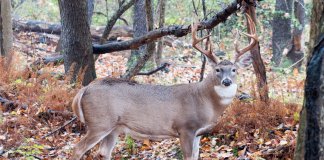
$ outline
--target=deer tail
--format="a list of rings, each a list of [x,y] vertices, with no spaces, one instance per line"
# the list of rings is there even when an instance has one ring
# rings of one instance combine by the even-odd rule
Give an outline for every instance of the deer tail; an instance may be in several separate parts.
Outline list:
[[[74,98],[72,104],[72,109],[74,113],[75,114],[76,114],[78,118],[79,118],[81,122],[85,123],[85,120],[82,107],[81,105],[81,101],[82,97],[85,92],[87,87],[85,87],[81,89]]]

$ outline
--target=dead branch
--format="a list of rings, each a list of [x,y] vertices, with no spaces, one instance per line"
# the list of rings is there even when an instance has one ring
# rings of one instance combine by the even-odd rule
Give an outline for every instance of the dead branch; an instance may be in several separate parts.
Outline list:
[[[77,119],[77,117],[75,116],[73,117],[72,118],[72,119],[66,122],[61,126],[47,134],[41,137],[41,139],[43,139],[51,135],[60,130],[71,123]]]
[[[60,35],[61,33],[61,24],[49,23],[48,22],[32,20],[24,21],[14,19],[13,22],[13,29],[17,31],[32,32],[38,32],[43,33]],[[113,26],[110,30],[111,35],[107,38],[114,37],[114,38],[121,37],[132,37],[133,35],[133,29],[127,26]],[[101,34],[104,32],[105,28],[104,26],[96,27],[92,26],[90,29],[92,37],[94,40],[98,40],[101,38]]]
[[[63,55],[58,55],[56,56],[48,57],[44,57],[40,59],[39,59],[32,63],[32,65],[37,66],[44,64],[44,65],[51,64],[58,65],[63,63],[64,62]]]
[[[134,5],[135,0],[130,0],[129,2],[125,4],[120,6],[119,8],[115,13],[110,19],[107,23],[107,24],[103,33],[100,39],[100,44],[103,44],[107,39],[107,38],[116,22],[121,16],[124,12],[128,10],[130,7]]]
[[[141,73],[137,73],[137,75],[147,75],[148,76],[153,74],[161,70],[167,70],[165,69],[171,65],[169,63],[165,63],[163,64],[159,67],[153,70],[146,73],[140,72]]]
[[[128,41],[118,42],[101,45],[93,45],[93,53],[96,54],[103,54],[117,51],[133,49],[137,49],[140,46],[156,40],[157,39],[167,35],[173,35],[177,37],[181,37],[186,35],[191,32],[191,30],[190,32],[191,26],[189,25],[173,25],[169,26],[153,30],[147,33],[146,35],[139,37],[133,39]],[[217,13],[211,18],[200,22],[199,27],[198,25],[198,30],[207,29],[211,29],[220,23],[226,21],[227,18],[232,14],[236,12],[240,8],[242,0],[236,0],[233,2],[223,10],[222,11]]]

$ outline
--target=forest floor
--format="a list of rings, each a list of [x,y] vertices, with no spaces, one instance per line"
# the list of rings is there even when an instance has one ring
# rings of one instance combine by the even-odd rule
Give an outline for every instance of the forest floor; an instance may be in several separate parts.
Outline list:
[[[73,118],[70,106],[73,96],[81,86],[68,84],[68,77],[64,77],[64,70],[63,65],[56,65],[29,67],[32,63],[38,59],[55,54],[55,48],[58,40],[58,36],[25,32],[15,33],[14,57],[12,55],[9,69],[0,65],[0,97],[8,99],[13,103],[6,102],[1,105],[0,118],[0,159],[69,159],[73,147],[85,134],[85,126],[78,121],[74,121],[63,127],[62,126]],[[299,72],[288,67],[274,70],[270,63],[270,47],[261,48],[266,67],[271,100],[268,105],[254,98],[258,93],[255,84],[255,77],[252,66],[239,70],[239,94],[248,93],[252,98],[242,101],[235,99],[233,103],[226,111],[215,130],[214,134],[207,135],[201,139],[200,157],[207,160],[214,159],[292,159],[296,141],[299,118],[299,113],[303,99],[303,87],[305,76],[303,69]],[[141,83],[160,84],[167,85],[183,83],[191,83],[199,81],[201,66],[200,55],[189,48],[165,47],[163,60],[171,64],[167,71],[159,72],[150,76],[138,76],[134,79]],[[121,136],[113,152],[114,159],[181,159],[181,153],[178,139],[169,139],[158,142],[142,141],[135,141],[128,137]],[[129,55],[130,50],[116,53],[101,55],[96,64],[97,73],[98,77],[118,77],[125,72],[127,59],[124,55]],[[87,154],[87,159],[98,159],[97,153],[98,145]]]

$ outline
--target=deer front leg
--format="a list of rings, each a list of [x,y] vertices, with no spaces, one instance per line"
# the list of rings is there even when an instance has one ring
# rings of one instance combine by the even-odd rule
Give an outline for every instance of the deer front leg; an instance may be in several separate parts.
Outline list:
[[[194,133],[189,131],[185,131],[185,132],[180,133],[180,141],[181,147],[183,154],[184,160],[198,160],[199,152],[199,145],[200,137],[195,137],[195,135]]]

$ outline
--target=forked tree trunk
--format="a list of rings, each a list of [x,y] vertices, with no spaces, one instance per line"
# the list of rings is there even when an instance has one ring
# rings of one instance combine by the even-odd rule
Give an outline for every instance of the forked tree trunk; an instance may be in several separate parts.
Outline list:
[[[258,42],[257,45],[252,48],[251,53],[253,61],[253,66],[257,81],[257,85],[259,93],[259,97],[262,101],[267,102],[269,101],[267,80],[266,75],[266,71],[265,66],[262,59],[260,52],[260,46]],[[245,5],[247,6],[246,13],[250,15],[250,16],[256,25],[257,24],[256,17],[255,7],[254,7],[250,5]],[[248,29],[248,33],[250,33],[249,27]],[[252,2],[254,1],[252,0],[251,0]]]
[[[289,49],[289,45],[291,41],[291,22],[292,4],[293,0],[276,0],[275,11],[272,24],[273,31],[272,40],[273,55],[272,60],[277,66],[281,63],[282,54],[285,48]]]
[[[82,84],[85,85],[89,84],[92,80],[96,78],[93,55],[92,54],[92,46],[91,39],[90,28],[88,20],[87,7],[87,0],[59,0],[60,13],[61,17],[62,29],[61,37],[62,41],[62,50],[64,57],[64,66],[66,75],[70,74],[72,82],[75,82],[78,76],[82,79]]]
[[[149,31],[153,30],[153,23],[154,25],[153,16],[153,1],[151,0],[139,0],[135,3],[134,18],[134,37],[136,37],[136,32],[138,32],[137,35],[143,35],[147,33]],[[123,76],[123,78],[127,79],[131,79],[133,76],[137,75],[144,66],[147,61],[151,58],[154,52],[155,48],[155,42],[151,42],[146,45],[141,46],[139,50],[136,50],[132,51],[131,56],[129,59],[129,66],[127,71]],[[145,10],[138,10],[142,8],[143,6]],[[136,21],[140,21],[144,24],[137,24],[141,22]]]
[[[10,51],[12,47],[13,43],[13,37],[11,13],[11,0],[1,0],[1,12],[0,10],[1,16],[1,21],[0,23],[1,27],[0,34],[1,38],[0,39],[2,40],[0,45],[1,49],[0,51],[2,56],[7,56]]]
[[[298,136],[294,159],[296,160],[311,159],[324,159],[324,93],[324,36],[324,1],[320,0],[313,0],[313,6],[311,18],[310,33],[310,43],[309,48],[310,52],[308,60],[306,81],[305,84],[305,95],[303,108],[301,112],[300,124],[298,132]]]

